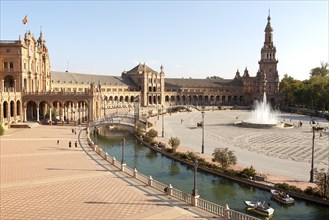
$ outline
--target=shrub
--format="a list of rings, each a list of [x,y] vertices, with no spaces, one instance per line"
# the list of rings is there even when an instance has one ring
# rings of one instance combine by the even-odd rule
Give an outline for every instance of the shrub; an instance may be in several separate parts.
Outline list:
[[[187,155],[187,159],[192,161],[196,161],[194,160],[198,157],[197,156],[194,152],[189,152],[188,150],[186,157]]]
[[[177,149],[180,144],[180,140],[176,137],[171,137],[169,140],[168,144],[172,147],[172,152],[175,153]]]
[[[237,163],[237,159],[235,155],[234,156],[233,151],[228,150],[228,148],[216,148],[213,153],[213,161],[215,161],[221,164],[222,168],[226,169],[227,168],[231,165],[235,165]]]
[[[3,129],[2,125],[0,125],[0,136],[4,134],[4,127]]]
[[[254,178],[256,174],[256,171],[253,167],[252,165],[250,168],[246,168],[239,172],[239,175],[242,176],[252,177]]]
[[[150,129],[147,133],[150,138],[153,139],[158,136],[158,132],[154,129]]]

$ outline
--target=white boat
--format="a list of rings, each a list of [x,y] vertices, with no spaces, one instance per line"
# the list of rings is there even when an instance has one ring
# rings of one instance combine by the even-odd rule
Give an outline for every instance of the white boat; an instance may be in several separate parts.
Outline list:
[[[292,204],[294,203],[294,199],[287,194],[287,193],[277,190],[271,189],[272,198],[281,203],[286,204]]]
[[[265,204],[265,202],[262,203],[258,201],[259,202],[248,201],[244,201],[247,207],[247,210],[267,217],[272,217],[274,213],[274,209],[270,206]]]

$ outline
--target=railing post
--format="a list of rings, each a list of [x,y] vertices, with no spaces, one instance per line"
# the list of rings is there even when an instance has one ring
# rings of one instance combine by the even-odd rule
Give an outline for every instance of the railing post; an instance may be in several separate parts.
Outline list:
[[[149,176],[148,183],[149,186],[153,187],[153,180],[152,176]]]
[[[192,195],[191,198],[191,205],[194,206],[198,206],[198,197],[199,199],[200,195]]]
[[[167,188],[167,195],[168,195],[172,196],[173,194],[173,188],[171,184],[169,184],[169,186]]]
[[[226,219],[230,219],[230,209],[228,205],[229,204],[226,204],[224,212],[224,216]]]
[[[123,171],[124,173],[125,169],[126,164],[125,163],[121,163],[121,171]]]
[[[105,156],[105,158],[104,158],[107,162],[108,160],[107,161],[108,157],[108,153],[106,151]]]
[[[136,178],[137,178],[137,176],[138,172],[136,168],[135,168],[133,173],[133,177]]]
[[[112,159],[112,165],[115,165],[115,162],[116,158],[114,156]]]

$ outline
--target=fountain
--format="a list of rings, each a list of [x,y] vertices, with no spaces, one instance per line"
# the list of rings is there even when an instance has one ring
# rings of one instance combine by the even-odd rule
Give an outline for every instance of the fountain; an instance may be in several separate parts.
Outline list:
[[[246,120],[239,123],[239,125],[241,125],[245,127],[266,128],[275,127],[284,127],[285,125],[281,123],[280,122],[278,118],[278,113],[277,111],[273,111],[269,103],[267,103],[266,93],[264,92],[263,96],[263,100],[261,101],[260,102],[256,100],[255,104],[255,108],[256,109],[251,112],[251,116]]]

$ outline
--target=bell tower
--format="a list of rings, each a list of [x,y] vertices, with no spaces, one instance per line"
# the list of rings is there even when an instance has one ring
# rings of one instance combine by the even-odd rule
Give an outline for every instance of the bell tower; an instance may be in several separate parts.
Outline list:
[[[267,96],[273,96],[279,92],[279,78],[277,69],[277,65],[278,61],[276,58],[276,48],[273,43],[273,29],[271,25],[271,21],[270,12],[267,18],[267,24],[264,31],[265,33],[265,37],[264,44],[261,50],[261,60],[257,63],[259,63],[259,69],[256,76],[257,80],[257,90],[261,98],[265,91]]]

